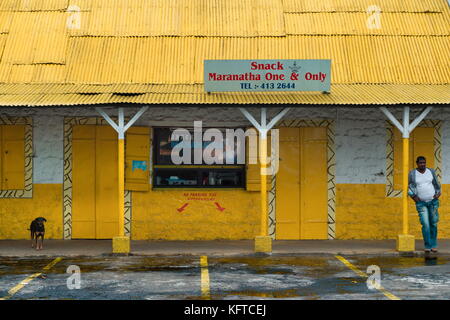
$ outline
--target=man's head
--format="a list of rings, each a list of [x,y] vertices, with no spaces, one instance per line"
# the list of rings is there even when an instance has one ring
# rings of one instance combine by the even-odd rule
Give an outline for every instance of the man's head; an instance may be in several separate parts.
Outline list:
[[[416,161],[417,167],[418,169],[423,171],[424,170],[426,169],[426,158],[423,156],[419,156]]]

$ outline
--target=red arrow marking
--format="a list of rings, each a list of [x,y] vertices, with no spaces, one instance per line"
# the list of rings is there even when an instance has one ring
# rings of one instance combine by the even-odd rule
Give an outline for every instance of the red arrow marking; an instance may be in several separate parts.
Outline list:
[[[188,205],[188,203],[186,203],[181,207],[176,210],[179,212],[185,211],[184,210]]]
[[[215,202],[215,204],[218,210],[220,210],[222,212],[226,209],[222,207],[221,207],[219,203]]]

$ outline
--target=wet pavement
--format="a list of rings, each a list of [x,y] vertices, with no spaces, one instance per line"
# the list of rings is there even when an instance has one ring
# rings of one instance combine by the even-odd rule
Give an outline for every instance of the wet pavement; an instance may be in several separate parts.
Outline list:
[[[368,288],[367,278],[374,275],[366,269],[370,266],[377,266],[380,271],[380,284],[391,296],[401,299],[450,299],[450,255],[440,254],[432,257],[370,256],[343,256],[346,265],[334,255],[292,255],[250,256],[207,257],[207,266],[201,266],[199,256],[129,256],[65,257],[47,271],[42,269],[54,259],[49,257],[8,258],[0,256],[0,297],[6,297],[10,299],[56,299],[60,300],[73,299],[79,300],[120,299],[158,300],[167,299],[211,299],[215,300],[244,299],[297,299],[318,300],[389,299],[390,295],[386,294],[381,290]],[[69,289],[67,283],[74,285],[76,276],[66,272],[71,265],[79,268],[80,289]],[[8,292],[34,273],[34,278],[12,295],[8,296]]]

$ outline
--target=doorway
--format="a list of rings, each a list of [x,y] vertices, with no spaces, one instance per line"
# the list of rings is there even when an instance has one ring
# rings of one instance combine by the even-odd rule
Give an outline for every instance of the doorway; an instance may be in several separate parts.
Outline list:
[[[281,127],[279,133],[280,159],[276,182],[276,197],[277,201],[276,216],[276,239],[285,240],[314,239],[328,239],[328,215],[327,205],[328,201],[327,166],[327,127]]]
[[[118,190],[118,139],[116,131],[109,126],[93,125],[74,125],[72,135],[72,239],[109,239],[118,234],[118,208],[117,204]]]

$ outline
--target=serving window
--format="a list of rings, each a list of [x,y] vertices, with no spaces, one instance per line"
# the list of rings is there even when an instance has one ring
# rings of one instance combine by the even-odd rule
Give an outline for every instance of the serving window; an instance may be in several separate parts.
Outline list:
[[[154,128],[153,149],[153,188],[245,188],[245,141],[234,138],[226,142],[226,129],[214,129],[216,134],[222,134],[223,140],[216,141],[214,137],[206,141],[194,138],[194,129],[184,129],[181,135],[174,134],[175,128]],[[214,161],[203,156],[206,152]],[[208,128],[202,129],[202,137]]]

